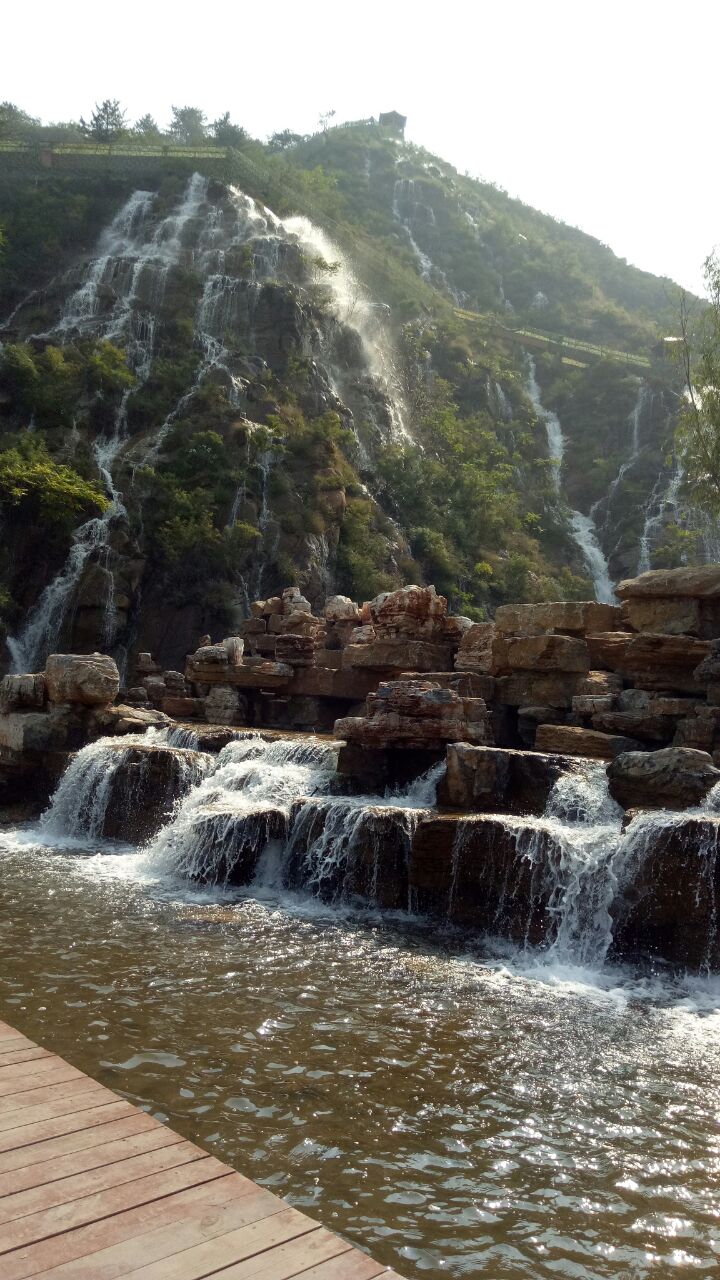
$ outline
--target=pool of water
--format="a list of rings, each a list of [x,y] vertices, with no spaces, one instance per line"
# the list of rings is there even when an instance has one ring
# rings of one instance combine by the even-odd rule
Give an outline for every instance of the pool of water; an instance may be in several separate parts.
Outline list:
[[[142,854],[41,849],[28,835],[0,831],[0,1016],[405,1275],[574,1278],[717,1275],[720,1256],[720,981],[682,983],[608,969],[599,974],[559,970],[525,955],[488,956],[407,920],[335,913],[299,898],[200,892],[156,875]]]

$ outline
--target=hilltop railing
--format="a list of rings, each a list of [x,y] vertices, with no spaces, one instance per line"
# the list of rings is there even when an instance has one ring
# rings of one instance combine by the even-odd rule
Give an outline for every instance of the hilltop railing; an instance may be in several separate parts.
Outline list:
[[[513,328],[498,321],[491,321],[492,327],[500,333],[521,343],[530,346],[542,346],[556,350],[561,353],[573,353],[589,355],[597,359],[608,359],[649,369],[651,362],[648,356],[613,348],[560,334],[550,333],[528,328]],[[488,321],[488,316],[456,307],[456,314],[469,319]]]

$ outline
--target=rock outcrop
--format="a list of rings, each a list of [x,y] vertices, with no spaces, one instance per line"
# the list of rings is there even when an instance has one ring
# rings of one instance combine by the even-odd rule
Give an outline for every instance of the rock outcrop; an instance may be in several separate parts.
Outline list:
[[[715,767],[711,756],[707,752],[681,747],[671,747],[651,752],[628,752],[618,755],[609,767],[608,773],[610,793],[617,802],[627,809],[639,807],[684,808],[699,804],[720,780],[720,770]]]
[[[466,698],[429,680],[416,679],[384,682],[367,699],[365,717],[340,718],[335,725],[336,736],[366,747],[383,748],[409,747],[436,750],[447,742],[464,741],[483,743],[492,742],[492,729],[485,702],[480,698]]]
[[[96,653],[91,655],[53,654],[48,657],[45,670],[45,682],[48,700],[53,703],[76,704],[91,706],[109,704],[116,698],[120,687],[120,680],[117,666],[113,658]]]

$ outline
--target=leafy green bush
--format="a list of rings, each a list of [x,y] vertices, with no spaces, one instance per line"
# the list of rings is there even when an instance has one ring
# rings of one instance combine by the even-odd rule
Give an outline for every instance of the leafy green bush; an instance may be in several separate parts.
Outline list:
[[[30,524],[39,521],[47,526],[51,534],[67,534],[82,520],[106,510],[109,502],[96,485],[85,480],[71,467],[54,463],[43,442],[32,436],[22,436],[15,446],[0,451],[0,515]]]

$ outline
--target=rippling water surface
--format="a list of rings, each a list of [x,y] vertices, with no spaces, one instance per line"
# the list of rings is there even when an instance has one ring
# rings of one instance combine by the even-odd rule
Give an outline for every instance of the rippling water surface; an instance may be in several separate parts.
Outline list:
[[[22,1030],[408,1276],[558,1277],[591,1280],[596,1277],[715,1276],[720,1266],[720,1014],[720,984],[670,985],[618,973],[561,974],[530,963],[458,953],[412,924],[321,913],[301,901],[210,896],[153,879],[140,854],[90,855],[38,849],[20,835],[0,832],[0,1016]]]

